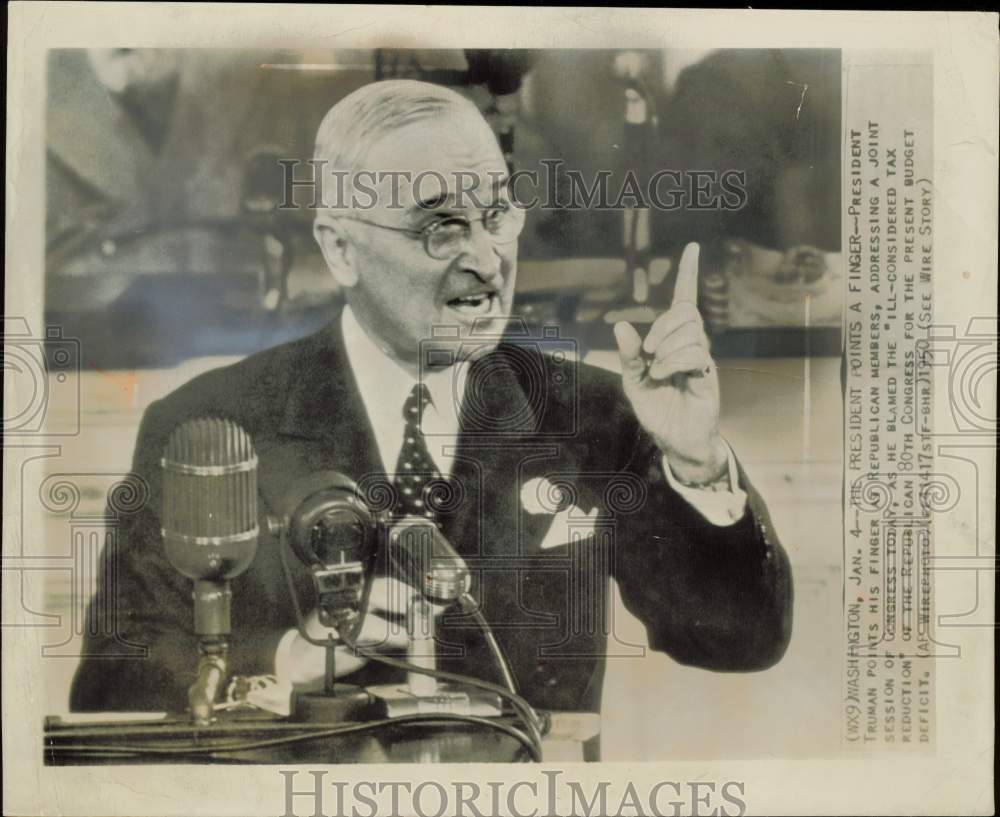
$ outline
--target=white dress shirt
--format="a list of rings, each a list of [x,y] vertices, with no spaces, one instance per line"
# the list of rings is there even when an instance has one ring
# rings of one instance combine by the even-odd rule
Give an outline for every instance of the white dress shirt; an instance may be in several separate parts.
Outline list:
[[[378,447],[384,469],[388,473],[395,473],[404,437],[404,420],[403,407],[417,380],[375,342],[360,325],[349,306],[343,310],[342,329],[347,356]],[[421,413],[420,427],[435,465],[444,477],[451,475],[460,424],[459,413],[468,371],[468,362],[464,361],[445,369],[422,373],[421,381],[426,386],[431,398]]]

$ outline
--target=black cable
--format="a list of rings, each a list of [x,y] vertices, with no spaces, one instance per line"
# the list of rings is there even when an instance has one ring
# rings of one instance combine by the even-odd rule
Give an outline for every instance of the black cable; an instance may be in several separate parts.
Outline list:
[[[539,718],[528,702],[518,694],[511,675],[509,682],[513,689],[506,689],[501,686],[469,676],[421,667],[406,661],[386,656],[359,646],[356,641],[340,633],[341,641],[356,654],[405,672],[414,672],[450,682],[470,685],[498,695],[513,707],[529,732],[534,746],[533,756],[540,762],[542,753],[542,738]],[[279,557],[285,577],[296,618],[299,633],[308,643],[329,648],[326,644],[311,637],[305,630],[304,619],[286,556],[287,540],[283,534],[279,539]],[[494,645],[490,643],[492,633],[485,619],[481,617],[483,632],[492,651]],[[505,669],[510,673],[497,644],[495,655],[499,660],[502,674]]]
[[[475,601],[469,594],[465,592],[459,600],[462,610],[471,615],[480,629],[492,654],[508,690],[515,695],[519,695],[517,685],[512,672],[490,626]]]
[[[327,643],[319,641],[310,636],[306,631],[304,623],[304,617],[299,603],[298,596],[288,563],[286,552],[290,547],[287,537],[286,525],[282,524],[279,536],[278,551],[283,573],[285,577],[290,599],[295,613],[297,629],[300,636],[310,644],[327,648]]]
[[[148,746],[136,745],[121,747],[104,744],[76,744],[48,746],[45,751],[51,754],[66,753],[93,754],[182,756],[187,755],[212,755],[218,753],[249,751],[342,736],[348,734],[393,727],[410,727],[435,723],[442,725],[457,723],[478,725],[502,732],[518,741],[530,754],[534,760],[541,761],[541,756],[532,739],[514,726],[492,719],[475,716],[452,714],[413,714],[363,723],[351,724],[299,734],[261,740],[191,747]]]
[[[500,696],[513,707],[526,727],[535,745],[536,751],[532,753],[540,760],[542,739],[538,717],[528,703],[520,696],[499,685],[473,677],[441,670],[422,667],[401,659],[383,655],[370,650],[344,639],[346,645],[358,655],[396,669],[426,675],[437,679],[476,687]]]

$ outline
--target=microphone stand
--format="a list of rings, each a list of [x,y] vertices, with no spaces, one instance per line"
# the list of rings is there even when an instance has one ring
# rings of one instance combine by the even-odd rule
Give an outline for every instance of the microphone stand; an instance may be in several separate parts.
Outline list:
[[[328,634],[325,648],[324,693],[329,696],[337,696],[336,673],[336,650],[337,642],[332,634]]]
[[[188,700],[194,723],[202,726],[210,724],[214,716],[214,705],[220,688],[226,677],[228,664],[228,636],[231,631],[230,615],[231,591],[229,583],[205,580],[195,580],[193,594],[195,618],[195,631],[199,637],[199,658],[195,682],[189,687]]]
[[[227,673],[227,663],[228,647],[227,643],[203,639],[199,646],[199,659],[196,680],[189,689],[188,700],[194,723],[201,726],[209,725],[213,720],[215,700]]]
[[[470,577],[466,564],[438,531],[419,518],[389,528],[358,501],[356,485],[342,475],[332,471],[294,489],[285,500],[285,514],[267,518],[268,530],[278,538],[279,557],[301,640],[324,649],[323,692],[296,695],[295,717],[306,722],[338,723],[404,716],[439,714],[445,716],[489,718],[503,716],[503,700],[511,701],[533,733],[538,733],[538,718],[517,693],[513,677],[486,621],[469,591]],[[407,600],[406,620],[408,635],[407,662],[385,657],[357,644],[367,606],[374,565],[365,548],[375,544],[366,539],[369,531],[388,535],[384,544],[390,565],[414,592]],[[435,604],[457,607],[479,625],[501,670],[506,688],[436,669]],[[407,682],[361,688],[336,683],[336,648],[342,644],[360,655],[406,671]],[[321,625],[328,629],[321,637],[309,633],[287,551],[291,550],[310,571]]]
[[[382,714],[387,717],[404,717],[417,714],[450,714],[480,717],[500,717],[503,713],[501,696],[455,679],[442,684],[438,679],[434,614],[433,605],[420,591],[416,591],[407,604],[406,623],[408,639],[405,663],[407,667],[405,683],[380,684],[368,687],[368,692],[378,699]],[[450,602],[464,613],[471,616],[481,627],[485,623],[477,604],[467,592]],[[505,685],[512,694],[517,694],[510,671],[495,641],[489,646],[495,658],[499,658]]]
[[[329,630],[323,640],[309,634],[306,628],[304,616],[287,557],[290,546],[287,526],[273,521],[270,530],[279,537],[279,556],[296,619],[296,625],[299,636],[309,644],[324,648],[325,656],[323,691],[315,693],[297,693],[293,701],[296,718],[304,722],[333,724],[374,719],[373,698],[359,686],[336,683],[336,648],[346,642]]]
[[[416,592],[409,601],[406,616],[406,626],[408,637],[406,661],[414,666],[432,670],[436,670],[436,652],[434,636],[434,622],[432,605],[421,595]],[[434,697],[438,691],[437,680],[432,676],[410,670],[407,674],[407,685],[411,694],[417,697]]]

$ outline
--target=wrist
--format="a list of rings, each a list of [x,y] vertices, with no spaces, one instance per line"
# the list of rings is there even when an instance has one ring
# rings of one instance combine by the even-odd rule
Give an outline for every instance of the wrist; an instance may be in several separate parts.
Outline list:
[[[728,478],[729,470],[729,460],[728,447],[718,434],[702,454],[694,455],[670,451],[664,451],[670,469],[679,482],[687,487],[704,487]]]

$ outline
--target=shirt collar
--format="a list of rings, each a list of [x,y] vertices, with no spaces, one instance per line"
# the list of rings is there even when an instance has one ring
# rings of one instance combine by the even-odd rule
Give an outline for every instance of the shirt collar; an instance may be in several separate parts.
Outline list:
[[[363,400],[370,416],[377,407],[380,411],[398,414],[418,379],[405,369],[368,334],[358,321],[350,306],[346,305],[343,310],[341,324],[346,354]],[[444,417],[453,419],[457,431],[459,411],[464,395],[468,372],[468,361],[462,361],[448,368],[420,374],[421,380],[427,387],[434,409]]]

